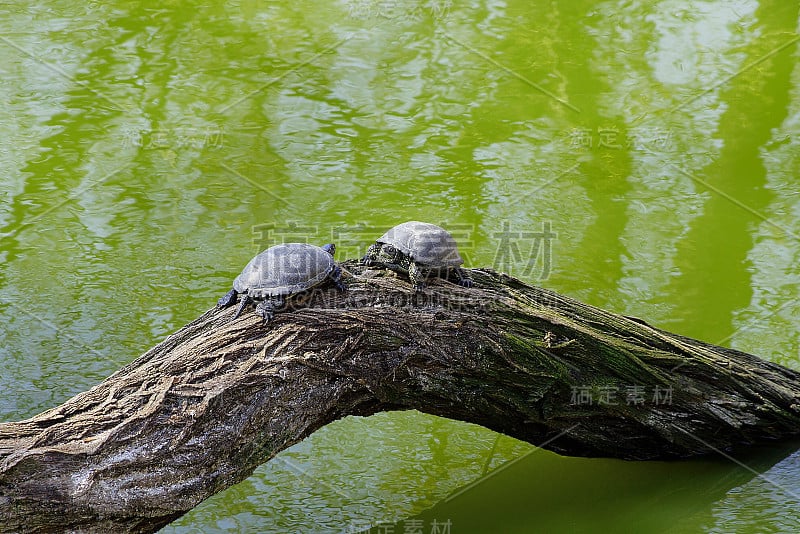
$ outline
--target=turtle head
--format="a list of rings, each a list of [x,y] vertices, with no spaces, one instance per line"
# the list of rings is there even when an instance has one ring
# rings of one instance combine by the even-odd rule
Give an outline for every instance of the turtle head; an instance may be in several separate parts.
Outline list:
[[[332,256],[334,255],[336,249],[335,244],[330,243],[332,244],[326,244],[321,247],[321,248],[327,252]]]

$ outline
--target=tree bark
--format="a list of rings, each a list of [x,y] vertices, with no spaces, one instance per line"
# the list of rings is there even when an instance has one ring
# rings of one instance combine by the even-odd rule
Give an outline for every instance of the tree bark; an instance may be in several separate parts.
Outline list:
[[[471,270],[476,286],[469,289],[434,280],[423,295],[410,294],[410,284],[385,271],[368,270],[354,262],[344,262],[348,292],[321,289],[313,294],[307,308],[279,312],[267,326],[251,310],[232,322],[233,309],[210,310],[93,388],[29,420],[0,424],[0,531],[111,531],[152,532],[184,514],[206,498],[248,477],[256,467],[326,424],[348,415],[366,416],[380,411],[410,409],[478,424],[561,454],[643,460],[690,457],[796,434],[800,431],[799,373],[748,354],[669,333],[637,320],[605,311],[490,270]]]

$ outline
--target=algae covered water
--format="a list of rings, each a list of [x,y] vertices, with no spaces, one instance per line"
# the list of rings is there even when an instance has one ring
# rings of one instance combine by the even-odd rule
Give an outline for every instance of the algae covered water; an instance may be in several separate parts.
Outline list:
[[[450,229],[468,266],[489,266],[597,306],[636,317],[678,333],[743,350],[796,369],[800,368],[800,81],[797,2],[769,1],[552,2],[492,1],[386,1],[194,3],[170,0],[160,3],[5,3],[0,21],[0,262],[0,421],[27,418],[89,388],[212,306],[255,252],[284,241],[336,242],[338,259],[359,257],[374,238],[405,219],[428,221]],[[204,502],[164,532],[450,532],[794,532],[800,530],[800,458],[792,444],[742,455],[672,463],[565,458],[472,425],[406,412],[337,421],[258,469],[252,477]]]

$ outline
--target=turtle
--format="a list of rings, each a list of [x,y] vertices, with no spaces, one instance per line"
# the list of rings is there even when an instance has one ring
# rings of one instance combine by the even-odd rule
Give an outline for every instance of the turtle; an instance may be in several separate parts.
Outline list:
[[[422,291],[425,286],[425,280],[432,275],[447,279],[452,279],[461,286],[471,287],[473,282],[465,270],[459,267],[463,261],[458,251],[456,242],[449,232],[437,225],[416,221],[407,221],[391,228],[372,245],[368,249],[361,262],[367,266],[378,265],[403,274],[407,274],[416,292]]]
[[[340,292],[347,288],[341,281],[342,270],[333,259],[335,244],[327,244],[321,247],[304,243],[286,243],[273,246],[255,256],[246,266],[233,282],[233,289],[217,301],[217,308],[223,308],[233,305],[241,294],[239,304],[232,319],[237,318],[248,304],[257,300],[256,313],[268,323],[276,312],[285,306],[287,299],[295,300],[308,295],[309,290],[327,281],[331,281]]]

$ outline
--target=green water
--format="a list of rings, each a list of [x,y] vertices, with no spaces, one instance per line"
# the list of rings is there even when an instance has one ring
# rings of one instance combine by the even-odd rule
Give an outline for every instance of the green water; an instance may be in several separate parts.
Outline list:
[[[496,267],[528,281],[689,336],[743,350],[800,369],[800,91],[798,2],[782,0],[618,2],[474,1],[211,2],[204,5],[166,0],[159,3],[6,2],[0,9],[0,322],[0,421],[29,417],[84,391],[210,307],[254,252],[280,241],[338,242],[340,257],[356,257],[385,228],[410,218],[440,223],[454,231],[469,265]],[[409,412],[338,421],[259,468],[248,480],[206,501],[164,532],[372,532],[795,532],[800,530],[800,460],[796,445],[733,457],[664,464],[563,458],[477,427]]]

